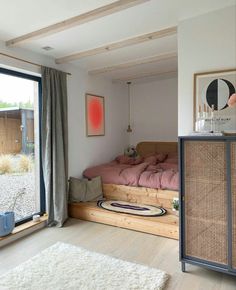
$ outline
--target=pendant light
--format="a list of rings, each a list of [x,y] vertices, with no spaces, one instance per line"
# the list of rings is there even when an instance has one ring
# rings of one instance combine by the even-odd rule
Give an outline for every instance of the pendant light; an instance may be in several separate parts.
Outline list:
[[[130,88],[131,82],[127,82],[128,88],[128,111],[129,121],[128,125],[127,132],[130,133],[132,132],[131,125],[130,126],[131,122],[131,112],[130,97]]]

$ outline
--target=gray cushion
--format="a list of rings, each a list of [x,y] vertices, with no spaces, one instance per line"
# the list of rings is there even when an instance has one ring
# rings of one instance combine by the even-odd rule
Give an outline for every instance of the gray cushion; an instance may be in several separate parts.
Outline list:
[[[101,177],[97,177],[90,179],[92,180],[73,178],[75,177],[70,177],[69,184],[69,201],[72,202],[82,202],[98,200],[103,198],[102,186]]]
[[[69,201],[72,202],[79,202],[83,200],[84,200],[86,193],[86,180],[84,179],[80,179],[72,177],[70,177],[69,184]]]
[[[85,199],[84,201],[89,201],[102,199],[103,197],[102,186],[101,177],[99,176],[87,181],[87,189]]]

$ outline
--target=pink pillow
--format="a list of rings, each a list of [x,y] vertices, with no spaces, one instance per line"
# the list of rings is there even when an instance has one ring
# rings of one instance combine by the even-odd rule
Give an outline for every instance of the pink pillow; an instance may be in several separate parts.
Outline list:
[[[115,160],[119,163],[122,164],[129,164],[131,158],[125,155],[119,155],[121,156],[117,156]]]
[[[160,162],[162,162],[166,159],[167,155],[166,153],[157,153],[156,156],[157,156],[157,160]]]
[[[143,158],[139,157],[135,158],[129,157],[125,155],[121,155],[115,158],[117,159],[115,159],[118,163],[122,164],[133,165],[137,165],[143,162]]]
[[[144,160],[144,162],[148,163],[150,165],[156,165],[158,160],[157,161],[157,156],[155,155],[151,155],[153,156],[146,157]]]
[[[168,153],[168,156],[166,160],[165,159],[165,163],[166,163],[178,164],[178,153],[176,152],[172,152]]]
[[[137,157],[133,159],[133,164],[136,165],[137,165],[143,162],[144,159],[141,157]]]
[[[148,164],[150,165],[156,165],[156,164],[164,161],[167,156],[167,154],[163,153],[160,153],[152,155],[146,157],[144,160],[144,162],[150,163]]]

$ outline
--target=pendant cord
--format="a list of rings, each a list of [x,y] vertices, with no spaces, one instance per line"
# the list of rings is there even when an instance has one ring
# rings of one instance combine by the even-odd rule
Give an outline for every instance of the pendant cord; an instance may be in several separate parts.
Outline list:
[[[129,110],[128,112],[129,120],[127,132],[132,132],[131,125],[131,107],[130,92],[130,88],[131,82],[127,82],[128,88],[128,110]]]

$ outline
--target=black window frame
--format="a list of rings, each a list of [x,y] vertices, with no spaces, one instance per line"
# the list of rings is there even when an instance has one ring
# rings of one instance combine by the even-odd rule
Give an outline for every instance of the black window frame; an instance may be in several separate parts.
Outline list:
[[[41,77],[24,73],[17,71],[0,67],[0,74],[4,74],[7,75],[21,78],[34,81],[38,83],[38,102],[39,106],[38,110],[39,122],[39,132],[41,132],[41,126],[42,106],[42,82]],[[33,214],[40,214],[41,216],[45,214],[46,210],[45,188],[44,180],[43,178],[42,161],[42,153],[41,146],[42,142],[41,138],[41,134],[39,134],[39,173],[40,193],[39,191],[40,197],[40,212]],[[15,224],[15,226],[18,226],[31,220],[33,215],[29,216],[27,216],[22,219],[18,220]]]

